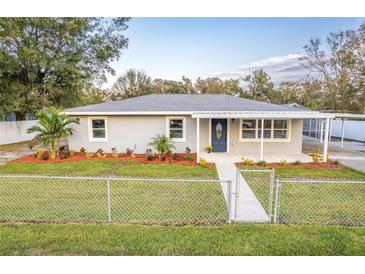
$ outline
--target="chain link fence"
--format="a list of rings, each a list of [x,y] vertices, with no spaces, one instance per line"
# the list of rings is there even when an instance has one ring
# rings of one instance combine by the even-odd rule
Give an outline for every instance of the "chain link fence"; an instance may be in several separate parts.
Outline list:
[[[99,223],[110,222],[117,223],[170,224],[176,225],[187,224],[221,224],[229,221],[229,209],[231,199],[225,198],[223,193],[231,193],[231,181],[207,180],[157,179],[111,177],[77,177],[0,175],[0,221],[51,222],[86,222]]]
[[[276,211],[275,222],[279,223],[294,224],[309,224],[332,225],[355,226],[365,226],[365,180],[348,180],[344,179],[328,180],[319,179],[315,180],[296,179],[294,180],[284,180],[276,179],[276,190],[277,196],[276,201]]]

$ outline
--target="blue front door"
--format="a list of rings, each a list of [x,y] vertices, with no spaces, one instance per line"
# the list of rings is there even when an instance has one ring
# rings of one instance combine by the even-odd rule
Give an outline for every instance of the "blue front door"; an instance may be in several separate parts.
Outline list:
[[[227,150],[227,119],[212,119],[211,122],[212,123],[211,128],[211,137],[213,149],[213,152],[226,152]]]

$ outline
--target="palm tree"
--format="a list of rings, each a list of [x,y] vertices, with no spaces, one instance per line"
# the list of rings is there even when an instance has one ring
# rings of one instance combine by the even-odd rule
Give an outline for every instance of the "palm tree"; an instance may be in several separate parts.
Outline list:
[[[31,127],[26,131],[29,133],[38,133],[37,137],[42,141],[45,146],[51,145],[52,151],[58,153],[59,149],[59,140],[72,134],[75,130],[68,126],[73,123],[79,124],[78,120],[71,118],[64,114],[60,113],[60,111],[53,107],[38,112],[36,116],[37,116],[38,120],[38,124]],[[55,145],[57,146],[57,150],[55,151]]]
[[[149,145],[153,146],[157,150],[160,155],[163,155],[169,152],[171,152],[171,150],[175,148],[174,142],[171,139],[164,135],[159,135],[159,134],[155,136],[157,137],[153,137],[152,140]]]

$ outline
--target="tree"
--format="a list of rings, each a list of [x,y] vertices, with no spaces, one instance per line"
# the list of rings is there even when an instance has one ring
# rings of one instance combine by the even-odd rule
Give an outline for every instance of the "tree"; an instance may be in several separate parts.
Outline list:
[[[200,78],[197,79],[195,85],[195,90],[203,94],[219,94],[238,95],[241,91],[242,93],[242,89],[239,84],[239,80],[227,79],[229,80],[223,80],[217,77],[211,77],[213,78],[208,78],[204,79]]]
[[[264,71],[261,68],[260,70],[254,71],[252,75],[246,76],[243,80],[246,84],[244,90],[241,94],[241,97],[249,98],[255,100],[267,102],[275,102],[279,101],[278,96],[279,96],[274,89],[274,85],[271,80],[271,77]]]
[[[112,88],[112,100],[116,100],[121,99],[132,97],[139,96],[151,93],[152,89],[152,82],[151,77],[147,75],[145,71],[141,70],[129,69],[126,73],[118,77]]]
[[[80,105],[86,105],[102,103],[110,100],[111,95],[109,90],[107,90],[101,89],[95,86],[92,86],[80,94]]]
[[[344,112],[348,111],[365,112],[365,87],[364,83],[365,75],[365,37],[364,33],[365,28],[365,24],[362,24],[359,30],[349,30],[332,33],[327,37],[325,46],[322,45],[322,41],[318,38],[312,38],[304,48],[306,54],[303,59],[308,67],[314,71],[318,72],[323,78],[324,88],[326,100],[325,108],[335,111],[340,111]]]
[[[127,27],[128,18],[117,18],[107,20],[100,18],[0,18],[0,110],[5,111],[16,111],[18,116],[24,116],[26,112],[33,112],[45,106],[67,107],[79,104],[79,95],[87,86],[96,81],[106,81],[105,73],[115,73],[110,66],[110,62],[119,59],[121,50],[127,48],[128,40],[123,34]]]
[[[73,128],[69,127],[69,125],[74,123],[78,124],[79,122],[75,119],[70,118],[65,115],[60,113],[60,111],[55,108],[48,108],[37,113],[38,123],[27,130],[28,133],[38,133],[37,137],[42,141],[45,146],[51,145],[52,151],[58,153],[59,149],[59,142],[60,138],[63,138],[73,134],[74,130]],[[57,146],[57,150],[55,151],[55,145]]]

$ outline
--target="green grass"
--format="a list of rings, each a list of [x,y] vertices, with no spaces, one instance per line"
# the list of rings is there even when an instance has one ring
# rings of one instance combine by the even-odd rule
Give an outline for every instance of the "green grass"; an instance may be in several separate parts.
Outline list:
[[[334,179],[338,178],[355,179],[365,179],[365,174],[360,171],[347,167],[341,167],[334,169],[311,168],[303,167],[279,167],[275,168],[275,172],[276,176],[283,178],[303,177],[308,178],[321,178]]]
[[[175,227],[131,225],[89,225],[67,224],[63,225],[39,224],[0,224],[0,255],[365,255],[365,228],[357,228],[287,225],[261,225],[247,224],[216,226],[191,226]]]
[[[194,223],[223,223],[226,219],[226,208],[220,184],[219,182],[182,182],[140,181],[128,181],[122,179],[110,181],[112,222],[142,223],[171,223],[175,224]],[[97,180],[61,179],[18,179],[0,178],[0,220],[5,221],[67,222],[108,222],[106,179]],[[128,177],[165,178],[192,179],[216,178],[216,172],[214,168],[194,166],[182,166],[170,164],[158,165],[106,160],[90,160],[86,161],[49,164],[6,164],[0,168],[0,173],[17,174],[67,175],[100,176],[112,175]]]
[[[275,175],[284,179],[291,179],[296,182],[290,183],[282,183],[280,189],[280,213],[279,215],[281,223],[315,224],[356,225],[365,225],[365,184],[346,183],[346,180],[356,180],[363,179],[365,182],[365,175],[355,170],[345,167],[337,169],[321,169],[298,167],[281,167],[275,169]],[[270,176],[267,173],[247,172],[241,172],[263,206],[268,212],[269,202]],[[309,179],[312,181],[344,179],[344,183],[299,183],[304,179]]]
[[[188,178],[203,178],[216,179],[217,177],[216,169],[213,167],[189,166],[185,166],[173,164],[143,164],[132,161],[104,160],[99,159],[101,160],[86,160],[74,162],[34,164],[28,163],[8,163],[0,167],[0,174],[27,174],[50,175],[87,176],[103,176],[107,175],[135,177],[162,178],[179,178],[183,179]]]

